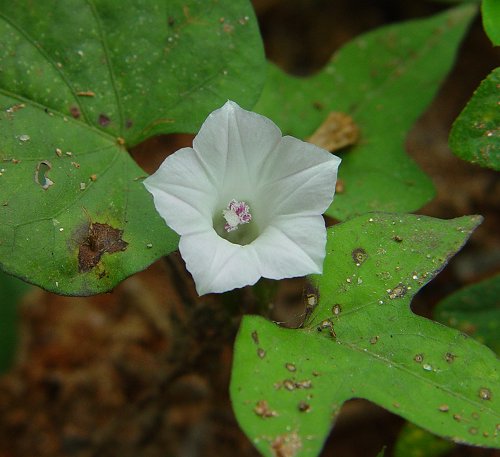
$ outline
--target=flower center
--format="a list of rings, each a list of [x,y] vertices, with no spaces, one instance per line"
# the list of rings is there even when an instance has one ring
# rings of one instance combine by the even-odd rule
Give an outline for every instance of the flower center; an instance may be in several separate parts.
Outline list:
[[[232,199],[229,203],[226,209],[222,211],[223,216],[226,222],[224,228],[226,232],[231,232],[238,229],[240,224],[245,224],[249,223],[252,219],[249,206],[243,201],[239,201]]]

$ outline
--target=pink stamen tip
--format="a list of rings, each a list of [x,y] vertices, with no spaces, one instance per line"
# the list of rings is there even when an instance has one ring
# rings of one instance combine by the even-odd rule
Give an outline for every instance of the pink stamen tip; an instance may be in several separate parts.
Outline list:
[[[250,222],[252,219],[249,206],[243,201],[240,202],[234,199],[229,202],[227,208],[223,211],[223,215],[226,221],[224,228],[227,232],[230,232],[236,230],[240,224],[244,224]]]

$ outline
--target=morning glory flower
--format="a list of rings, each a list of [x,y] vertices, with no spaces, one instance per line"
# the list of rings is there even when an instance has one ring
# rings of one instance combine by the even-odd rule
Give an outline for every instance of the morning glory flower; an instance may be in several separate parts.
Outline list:
[[[229,100],[223,107],[211,113],[194,139],[192,148],[184,148],[167,157],[158,170],[143,182],[153,196],[156,209],[168,225],[180,235],[179,250],[195,282],[197,291],[200,295],[212,292],[222,292],[256,283],[260,277],[280,279],[321,272],[325,255],[326,231],[322,214],[332,202],[340,159],[323,149],[289,136],[284,136],[274,123],[263,116],[243,109]]]

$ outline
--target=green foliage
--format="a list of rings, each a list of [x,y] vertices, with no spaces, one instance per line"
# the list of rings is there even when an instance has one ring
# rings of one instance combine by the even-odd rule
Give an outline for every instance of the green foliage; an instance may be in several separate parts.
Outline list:
[[[394,449],[394,457],[439,457],[444,455],[454,447],[454,444],[433,435],[411,423],[407,423],[401,431]]]
[[[176,249],[178,238],[157,215],[150,196],[141,183],[145,175],[125,150],[154,134],[197,130],[207,114],[230,98],[250,107],[257,97],[264,78],[264,58],[256,21],[248,1],[152,0],[124,4],[118,0],[22,1],[11,2],[4,0],[0,2],[0,159],[2,166],[0,181],[0,264],[5,271],[60,294],[87,295],[109,290],[126,277],[146,267],[156,259]]]
[[[4,273],[0,272],[0,374],[8,370],[12,362],[14,352],[16,348],[17,340],[17,333],[18,321],[17,306],[20,299],[30,288],[26,283]]]
[[[360,140],[341,155],[343,159],[339,176],[344,183],[344,191],[338,195],[326,214],[342,220],[353,215],[376,210],[410,212],[418,209],[432,198],[434,193],[431,181],[404,152],[405,137],[415,121],[429,104],[453,63],[458,46],[477,8],[472,5],[465,5],[427,19],[387,26],[361,36],[344,46],[321,72],[309,78],[298,78],[287,75],[275,67],[270,65],[268,79],[261,98],[255,109],[273,119],[285,133],[304,138],[309,137],[331,112],[342,112],[352,117],[360,130]]]
[[[461,442],[492,447],[499,446],[496,428],[500,399],[496,393],[500,388],[497,358],[490,350],[463,334],[411,313],[409,305],[414,294],[437,274],[460,247],[480,221],[479,217],[464,217],[448,221],[416,216],[376,213],[352,219],[329,230],[324,274],[313,278],[318,288],[319,304],[302,329],[285,329],[256,316],[244,317],[236,342],[231,389],[233,406],[240,425],[263,455],[273,455],[278,447],[294,448],[299,456],[314,456],[319,453],[330,428],[344,401],[353,398],[365,398],[439,435]]]
[[[449,296],[438,305],[435,311],[436,320],[473,336],[477,340],[491,348],[498,354],[500,350],[499,324],[500,320],[500,275],[463,289]],[[443,455],[453,447],[451,443],[433,435],[408,422],[403,428],[399,436],[394,452],[395,457],[430,457]]]
[[[495,68],[480,85],[464,109],[454,123],[450,135],[449,144],[453,152],[461,158],[484,167],[500,170],[500,110],[498,105],[500,98],[500,68]]]
[[[497,0],[483,0],[481,8],[482,12],[483,24],[484,29],[490,39],[495,46],[500,46],[500,2]]]
[[[463,332],[469,334],[482,343],[488,346],[500,355],[500,275],[498,275],[473,285],[464,288],[449,296],[439,303],[435,310],[435,318],[442,323],[458,329]]]

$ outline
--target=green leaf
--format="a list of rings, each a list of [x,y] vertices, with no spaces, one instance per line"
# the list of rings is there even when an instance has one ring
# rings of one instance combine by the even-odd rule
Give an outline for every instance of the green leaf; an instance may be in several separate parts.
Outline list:
[[[498,354],[500,350],[499,326],[500,318],[500,303],[498,299],[500,295],[500,275],[463,289],[449,296],[438,304],[435,310],[435,317],[437,321],[473,336],[477,340],[491,348]],[[425,431],[411,423],[407,423],[403,428],[399,436],[394,452],[395,457],[430,457],[443,455],[452,448],[452,444]]]
[[[360,130],[360,140],[341,155],[343,161],[338,175],[344,183],[344,191],[336,195],[335,201],[326,214],[342,220],[353,215],[376,210],[410,212],[418,209],[433,197],[434,191],[430,180],[404,152],[405,137],[416,120],[429,104],[453,63],[458,46],[476,9],[473,5],[465,5],[427,19],[388,26],[363,35],[343,47],[323,70],[312,77],[300,78],[290,76],[271,65],[267,82],[260,100],[255,109],[273,119],[285,133],[304,138],[310,137],[330,112],[342,112],[352,117]]]
[[[488,346],[498,354],[500,354],[500,275],[498,275],[462,289],[449,296],[440,302],[435,310],[435,318],[444,324],[448,325],[472,336],[482,343]]]
[[[490,39],[495,46],[500,46],[500,2],[497,0],[483,0],[481,8],[482,12],[483,24],[484,29]]]
[[[0,2],[0,158],[2,170],[0,180],[0,264],[5,271],[60,294],[88,295],[109,290],[126,277],[146,267],[159,257],[177,248],[178,238],[156,213],[151,197],[142,184],[145,175],[125,150],[154,134],[196,130],[209,112],[231,98],[246,106],[253,105],[263,82],[265,65],[257,23],[247,0],[202,1],[198,0],[146,0],[126,3],[116,0],[20,1],[12,2],[4,0]]]
[[[17,343],[18,328],[18,321],[17,306],[20,299],[30,288],[28,284],[4,273],[0,272],[0,374],[6,371],[10,368]]]
[[[425,217],[377,213],[354,218],[329,230],[324,274],[314,278],[319,290],[319,303],[303,329],[285,329],[254,315],[244,318],[236,341],[231,386],[231,395],[236,416],[246,434],[264,455],[274,455],[278,446],[289,446],[297,451],[289,455],[317,456],[344,401],[353,398],[365,398],[437,434],[455,441],[484,446],[499,446],[497,425],[499,421],[500,389],[497,359],[491,351],[466,335],[437,323],[411,313],[409,305],[414,294],[440,271],[449,259],[462,245],[482,218],[473,216],[446,221]]]
[[[500,67],[492,71],[480,85],[464,109],[454,123],[450,134],[449,143],[451,149],[460,158],[484,167],[500,170],[500,111],[499,107],[500,97]]]
[[[399,435],[394,450],[394,457],[439,457],[444,455],[454,448],[454,444],[435,436],[411,423],[406,423]]]

